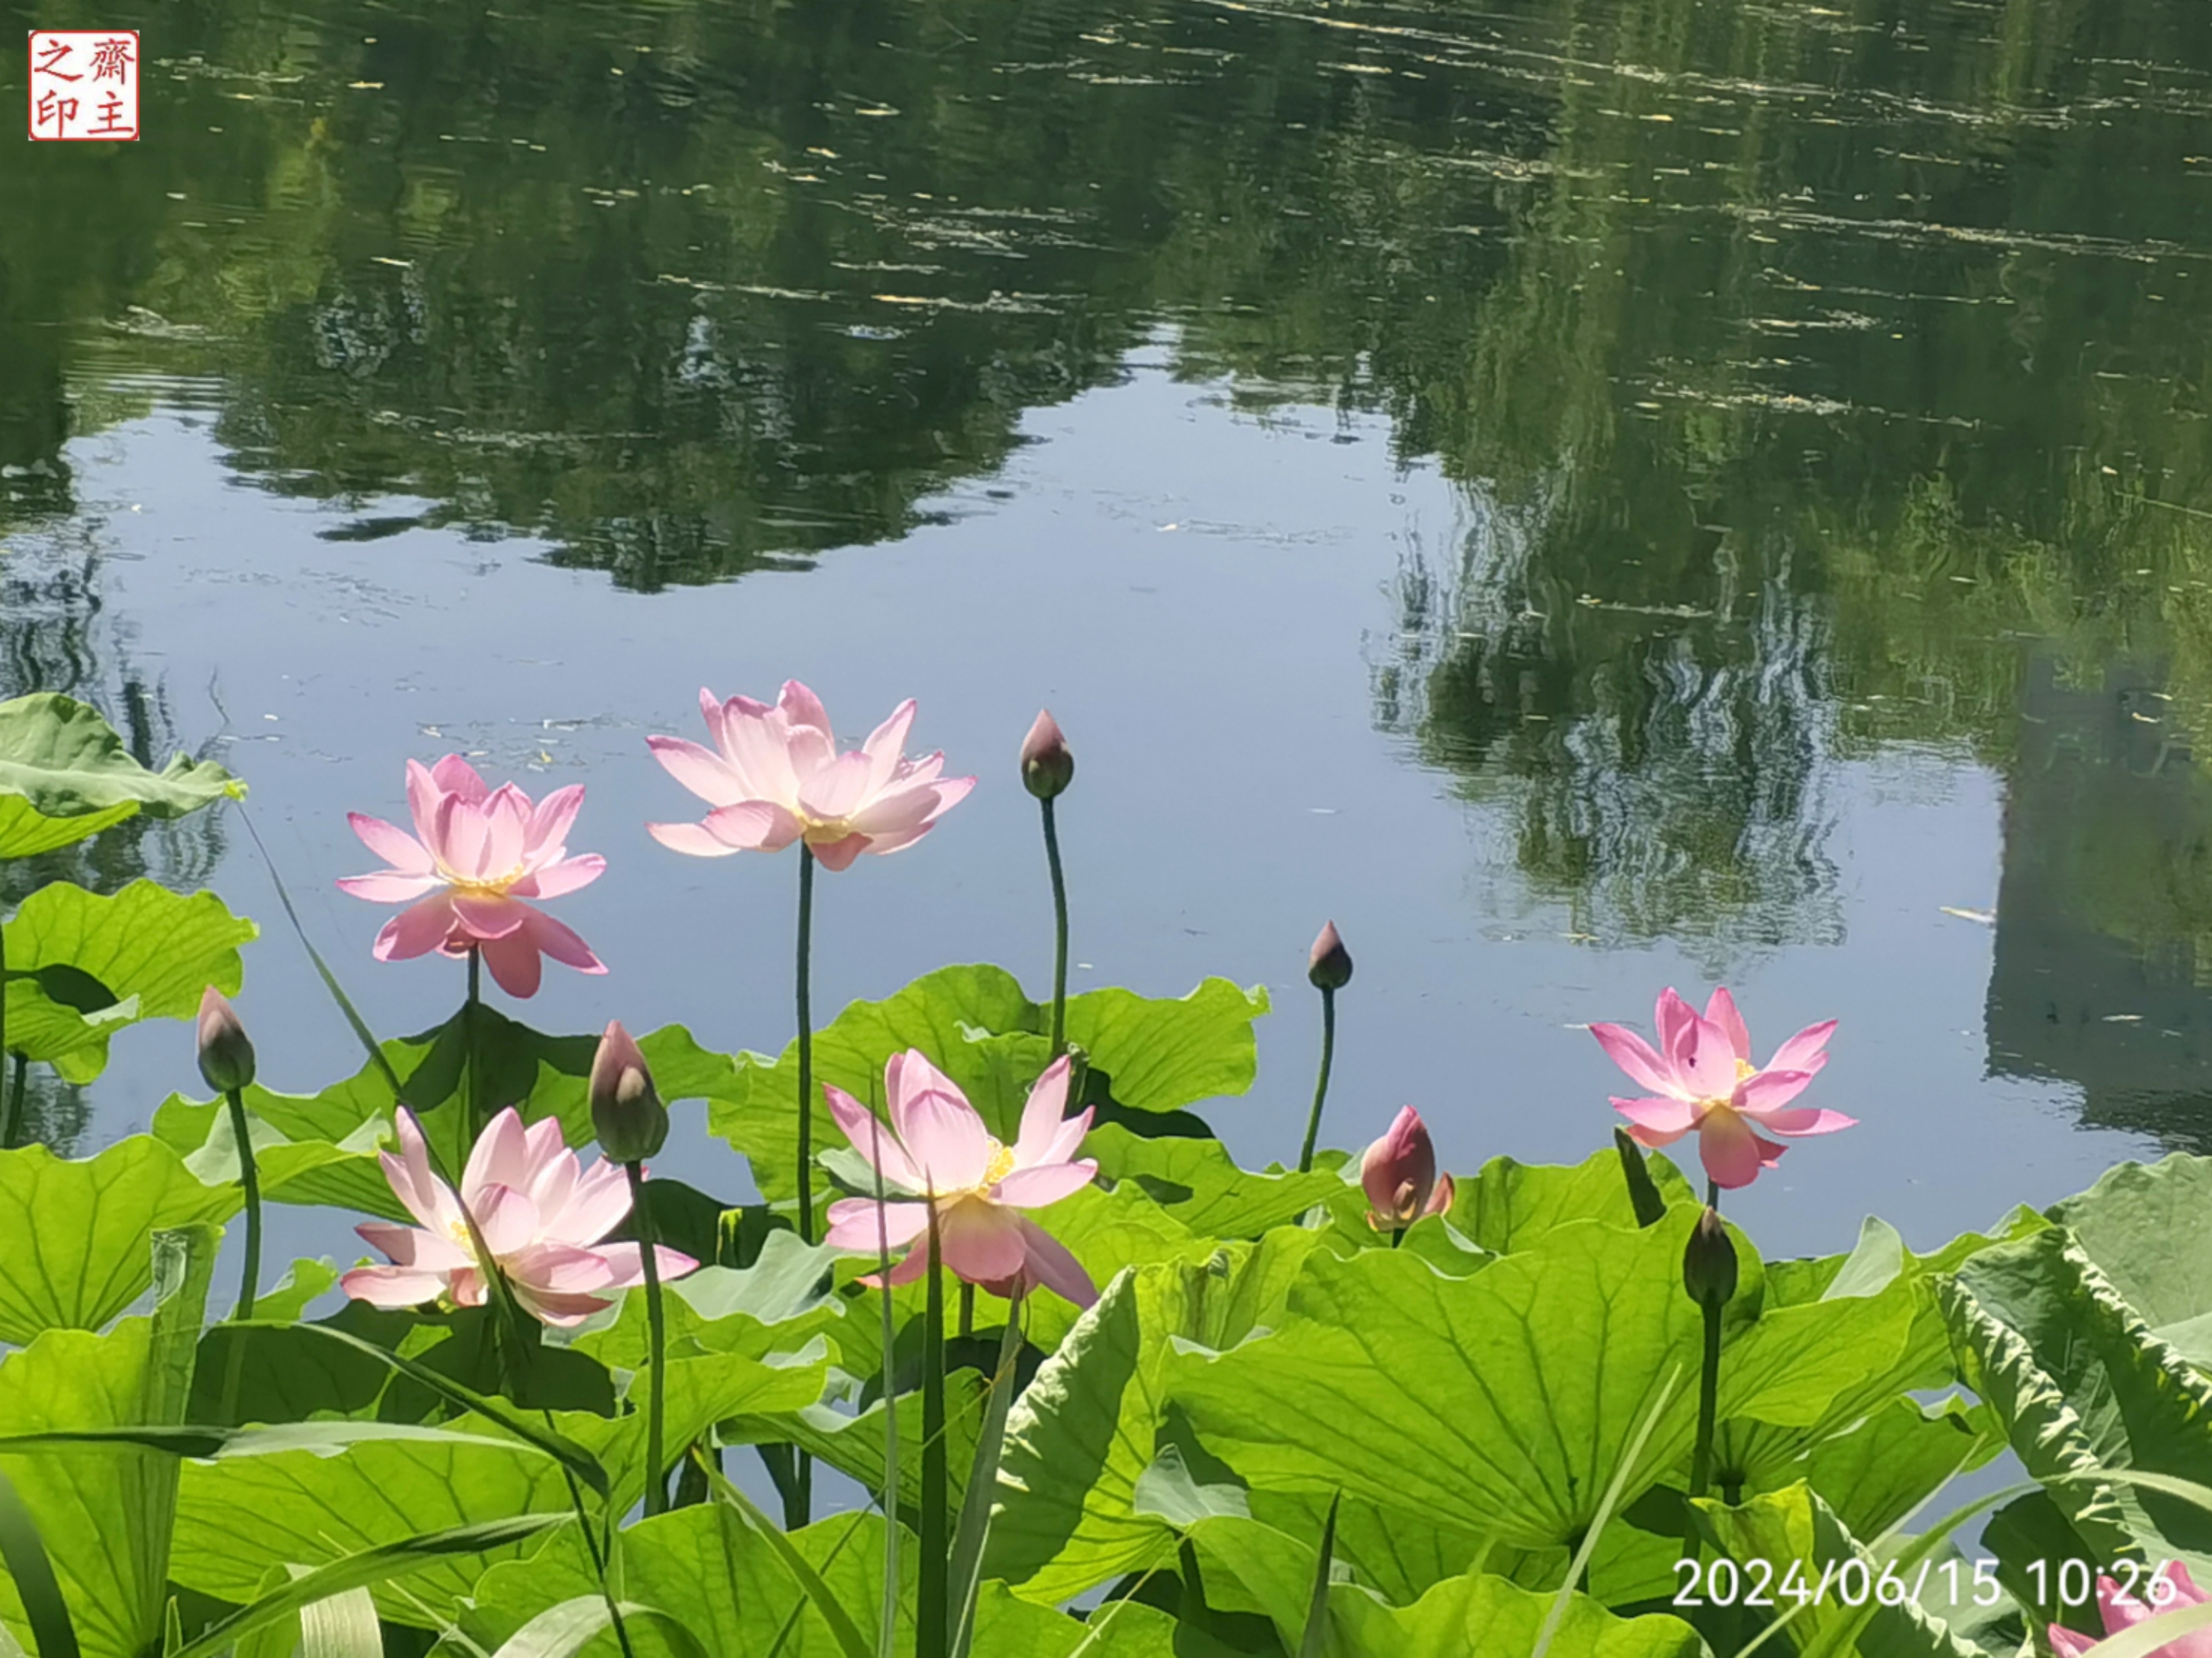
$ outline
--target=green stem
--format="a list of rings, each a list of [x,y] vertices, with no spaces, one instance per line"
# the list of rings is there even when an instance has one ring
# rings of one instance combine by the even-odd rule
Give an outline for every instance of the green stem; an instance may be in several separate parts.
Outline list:
[[[972,1649],[983,1551],[987,1541],[1013,1384],[1022,1345],[1024,1302],[1018,1297],[1010,1302],[958,1520],[952,1553],[950,1592],[952,1627],[951,1653],[963,1658]]]
[[[1695,1498],[1708,1494],[1716,1426],[1723,1306],[1717,1302],[1703,1304],[1704,1342],[1698,1425],[1693,1453],[1689,1495]]]
[[[251,1144],[247,1117],[240,1090],[228,1090],[228,1114],[237,1151],[240,1182],[243,1188],[246,1230],[241,1291],[233,1315],[234,1319],[248,1320],[254,1316],[262,1254],[262,1213],[257,1161]]]
[[[633,1230],[638,1244],[643,1274],[648,1328],[649,1376],[647,1436],[647,1478],[644,1500],[644,1515],[648,1518],[666,1511],[667,1501],[664,1438],[665,1430],[665,1331],[663,1291],[657,1265],[657,1231],[651,1217],[641,1164],[634,1161],[624,1165],[632,1199]]]
[[[919,1531],[916,1658],[945,1658],[950,1632],[948,1537],[949,1475],[945,1426],[944,1273],[939,1221],[933,1193],[928,1204],[927,1242],[930,1250],[922,1359],[923,1411],[922,1479]]]
[[[799,1229],[802,1242],[811,1245],[816,1241],[812,1189],[812,1074],[813,1045],[811,1011],[811,957],[815,856],[803,840],[800,844],[799,886],[796,951],[796,1010],[798,1057],[797,1169]],[[812,1457],[794,1447],[795,1489],[787,1506],[787,1529],[808,1523],[811,1517]]]
[[[1054,800],[1048,797],[1041,800],[1043,835],[1053,891],[1055,922],[1055,946],[1051,1032],[1052,1056],[1056,1060],[1066,1053],[1065,1012],[1069,927],[1064,876],[1057,837]]]
[[[27,1088],[28,1060],[23,1054],[9,1055],[12,1062],[7,1102],[4,1110],[0,1110],[0,1150],[13,1149],[21,1126]]]
[[[815,1242],[811,1170],[812,1045],[810,972],[813,874],[816,860],[809,847],[801,841],[796,960],[796,998],[798,1060],[797,1166],[799,1230],[804,1243]]]
[[[581,1536],[588,1552],[594,1574],[623,1658],[635,1658],[621,1608],[608,1580],[606,1554],[593,1530],[580,1485],[574,1472],[564,1466],[562,1470]],[[549,1409],[543,1413],[549,1430],[554,1428],[552,1415]]]
[[[1401,1247],[1405,1232],[1404,1228],[1394,1228],[1391,1234],[1390,1248],[1394,1250]]]
[[[975,1303],[975,1285],[963,1281],[960,1286],[959,1306],[959,1334],[963,1339],[972,1337],[974,1331],[974,1317]]]
[[[486,1127],[489,1117],[484,1108],[480,1058],[479,1010],[481,1006],[481,945],[471,945],[467,954],[467,993],[464,1013],[465,1064],[467,1084],[467,1117],[470,1126],[471,1147]]]
[[[1312,1166],[1333,1060],[1335,1026],[1334,990],[1322,987],[1323,1036],[1316,1086],[1298,1164],[1298,1172],[1309,1172]]]
[[[1721,1188],[1716,1180],[1709,1179],[1706,1192],[1706,1206],[1717,1212],[1719,1209],[1719,1199]]]

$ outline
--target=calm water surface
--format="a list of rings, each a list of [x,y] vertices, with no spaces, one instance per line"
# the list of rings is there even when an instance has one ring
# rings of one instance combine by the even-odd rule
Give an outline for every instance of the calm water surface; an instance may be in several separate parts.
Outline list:
[[[1617,1076],[1578,1025],[1646,1017],[1662,984],[1738,986],[1762,1047],[1817,1017],[1844,1022],[1818,1096],[1865,1126],[1794,1154],[1735,1206],[1771,1249],[1839,1248],[1869,1208],[1923,1242],[2084,1185],[2116,1157],[2212,1145],[2212,793],[2191,753],[2212,708],[2212,38],[2197,0],[1789,3],[1529,0],[1503,6],[938,0],[897,5],[335,3],[113,0],[94,21],[145,32],[144,143],[31,149],[0,177],[0,693],[59,687],[101,702],[149,752],[208,744],[252,782],[252,812],[314,932],[381,1031],[430,1025],[459,998],[458,969],[368,960],[379,913],[327,884],[368,865],[342,811],[398,813],[403,758],[460,749],[532,787],[591,784],[577,838],[611,872],[561,908],[613,966],[604,981],[552,970],[533,1023],[686,1021],[708,1042],[773,1050],[788,1039],[789,859],[690,863],[651,844],[641,823],[691,812],[641,739],[696,725],[695,694],[811,682],[853,738],[912,693],[923,741],[985,780],[923,847],[822,883],[817,1005],[880,994],[945,959],[1000,959],[1043,985],[1050,942],[1041,853],[1012,755],[1040,702],[1060,715],[1082,766],[1066,812],[1079,981],[1176,994],[1208,972],[1271,986],[1259,1089],[1212,1114],[1249,1160],[1293,1151],[1318,1028],[1303,950],[1328,914],[1352,944],[1333,1138],[1359,1140],[1417,1102],[1452,1160],[1577,1157],[1604,1139]],[[211,883],[264,923],[243,1003],[275,1085],[311,1089],[356,1063],[234,822],[108,835],[59,873]],[[98,1088],[35,1093],[39,1131],[81,1151],[139,1125],[191,1069],[184,1031],[131,1031]],[[735,1194],[742,1163],[694,1127],[675,1149],[690,1179]],[[344,1252],[336,1217],[292,1214],[282,1244]]]

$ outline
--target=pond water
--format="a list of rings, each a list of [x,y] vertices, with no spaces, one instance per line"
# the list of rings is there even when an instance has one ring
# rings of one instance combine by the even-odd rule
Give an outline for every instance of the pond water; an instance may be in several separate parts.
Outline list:
[[[789,1038],[790,859],[678,859],[641,827],[693,809],[643,750],[647,732],[694,733],[696,695],[811,682],[852,738],[913,694],[921,741],[983,782],[923,847],[821,883],[816,1005],[879,995],[945,960],[997,959],[1045,986],[1051,940],[1041,850],[1012,756],[1040,703],[1067,727],[1081,769],[1065,808],[1077,981],[1176,993],[1212,972],[1271,987],[1259,1087],[1212,1114],[1248,1162],[1294,1153],[1319,1033],[1304,950],[1329,915],[1353,949],[1329,1139],[1356,1145],[1415,1102],[1451,1161],[1576,1158],[1604,1141],[1620,1078],[1579,1025],[1647,1018],[1661,985],[1737,987],[1761,1047],[1820,1017],[1844,1021],[1815,1097],[1863,1127],[1798,1150],[1733,1207],[1770,1250],[1842,1248],[1870,1209],[1923,1245],[2166,1145],[2212,1151],[2212,815],[2191,744],[2212,710],[2212,40],[2197,0],[1789,3],[1530,0],[1504,5],[951,1],[806,5],[109,3],[93,22],[144,31],[143,143],[33,148],[0,178],[0,693],[62,688],[100,702],[149,751],[207,744],[252,783],[252,816],[316,938],[382,1034],[433,1025],[459,997],[458,969],[368,959],[380,914],[328,884],[371,865],[342,814],[400,811],[402,760],[459,749],[532,787],[590,784],[574,846],[608,855],[609,875],[561,907],[613,968],[596,981],[555,969],[527,1017],[552,1029],[684,1021],[708,1044],[775,1050]],[[264,923],[241,1000],[274,1086],[312,1090],[357,1063],[237,822],[106,835],[71,866],[85,879],[207,881]],[[191,1071],[186,1034],[133,1030],[88,1095],[34,1085],[36,1130],[79,1151],[140,1126]],[[670,1149],[694,1183],[736,1194],[742,1165],[692,1124]],[[347,1252],[336,1217],[289,1214],[279,1246]]]

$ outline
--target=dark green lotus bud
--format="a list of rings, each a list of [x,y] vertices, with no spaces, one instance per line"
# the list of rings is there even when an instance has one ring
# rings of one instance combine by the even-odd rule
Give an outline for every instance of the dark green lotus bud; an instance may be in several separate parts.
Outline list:
[[[198,1017],[198,1067],[207,1085],[219,1095],[248,1087],[256,1077],[255,1051],[230,1003],[212,985],[205,987]]]
[[[641,1052],[618,1020],[609,1023],[596,1054],[590,1075],[589,1098],[596,1136],[605,1155],[618,1163],[637,1163],[657,1154],[665,1140],[669,1121]]]
[[[1716,1209],[1706,1206],[1688,1242],[1684,1259],[1683,1282],[1689,1297],[1702,1306],[1723,1307],[1735,1295],[1738,1281],[1738,1265],[1735,1248]]]
[[[1317,989],[1332,992],[1346,986],[1352,975],[1353,963],[1332,921],[1326,923],[1310,950],[1308,977]]]
[[[1048,712],[1041,711],[1022,745],[1020,759],[1024,785],[1033,796],[1041,799],[1054,799],[1069,786],[1074,773],[1074,762],[1063,734]]]

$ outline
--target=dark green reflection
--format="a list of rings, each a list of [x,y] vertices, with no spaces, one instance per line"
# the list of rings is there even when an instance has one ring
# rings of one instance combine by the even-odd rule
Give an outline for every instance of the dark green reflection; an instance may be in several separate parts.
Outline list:
[[[1501,6],[977,0],[784,6],[691,1],[520,9],[424,0],[136,0],[102,21],[142,27],[156,67],[137,147],[39,149],[0,176],[0,527],[52,525],[74,510],[66,438],[155,406],[208,409],[230,466],[268,488],[343,502],[349,540],[428,524],[543,537],[555,556],[641,589],[722,579],[899,535],[1011,452],[1025,411],[1115,380],[1132,347],[1159,336],[1180,374],[1233,377],[1237,397],[1383,412],[1407,461],[1431,458],[1464,491],[1466,533],[1406,566],[1404,649],[1376,665],[1376,718],[1515,826],[1521,877],[1600,942],[1680,938],[1717,974],[1762,945],[1840,939],[1844,915],[1830,835],[1850,762],[1901,743],[1978,756],[2010,785],[1992,1054],[2109,1094],[2100,1047],[2066,1062],[2016,1035],[2023,971],[2064,978],[2095,940],[2191,999],[2205,891],[2191,736],[2212,713],[2212,512],[2205,380],[2212,308],[2212,41],[2198,0],[1852,0],[1796,8],[1679,0],[1511,0]],[[2157,808],[2117,808],[2102,759],[2051,758],[2038,686],[2103,689],[2112,674],[2158,725]]]

